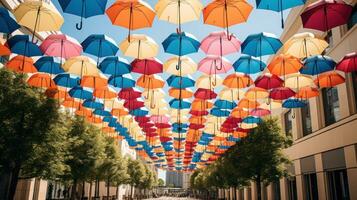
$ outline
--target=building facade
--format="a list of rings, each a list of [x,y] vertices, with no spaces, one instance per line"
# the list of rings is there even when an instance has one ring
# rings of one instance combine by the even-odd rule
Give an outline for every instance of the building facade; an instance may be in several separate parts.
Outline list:
[[[321,89],[318,97],[310,99],[306,108],[287,110],[282,110],[278,116],[284,134],[293,138],[293,145],[284,150],[287,156],[291,159],[293,164],[287,168],[292,175],[292,178],[285,178],[264,188],[262,194],[263,199],[270,200],[353,200],[357,199],[357,78],[357,73],[347,74],[340,73],[346,78],[346,83],[339,85],[335,88]],[[309,30],[303,28],[300,16],[306,6],[317,0],[308,0],[304,6],[298,7],[291,10],[289,15],[286,20],[286,25],[281,37],[283,43],[295,34],[308,31],[314,33],[316,37],[323,38],[330,44],[324,55],[331,57],[337,62],[344,57],[347,53],[357,52],[357,26],[350,22],[346,26],[337,27],[326,33]],[[231,190],[221,191],[219,195],[228,199],[251,200],[257,199],[256,184],[252,183],[250,187],[235,191]],[[345,2],[355,6],[354,11],[356,13],[356,0],[345,0]]]
[[[167,187],[172,187],[183,188],[183,174],[182,172],[174,171],[166,171],[166,182],[165,182]]]

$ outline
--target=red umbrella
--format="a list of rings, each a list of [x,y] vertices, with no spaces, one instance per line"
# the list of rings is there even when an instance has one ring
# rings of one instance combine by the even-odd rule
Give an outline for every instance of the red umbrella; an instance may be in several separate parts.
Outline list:
[[[136,100],[137,99],[132,99],[134,100],[126,100],[124,104],[124,107],[130,110],[133,110],[144,107],[144,105],[145,107],[144,102]]]
[[[276,100],[282,100],[287,99],[294,96],[295,94],[295,92],[291,89],[287,87],[281,87],[277,88],[274,88],[270,93],[270,98]]]
[[[350,18],[353,8],[352,6],[347,4],[341,0],[320,0],[308,6],[302,14],[301,16],[304,28],[308,28],[316,30],[324,31],[328,31],[335,27],[346,24]]]
[[[171,128],[171,125],[166,123],[155,123],[155,126],[160,129],[167,128]]]
[[[142,128],[150,128],[155,126],[156,125],[150,122],[146,122],[144,123],[139,123],[139,126]]]
[[[205,127],[204,125],[200,124],[190,124],[189,127],[191,129],[198,130]]]
[[[135,119],[138,123],[145,123],[150,121],[150,117],[144,116],[136,116]]]
[[[142,130],[146,133],[155,133],[157,136],[156,129],[157,128],[142,128]]]
[[[214,91],[208,89],[200,88],[195,92],[194,96],[195,98],[205,100],[210,99],[214,99],[218,96],[217,95]]]
[[[135,99],[141,97],[141,92],[138,90],[134,88],[124,88],[126,89],[122,89],[118,94],[118,97],[122,99],[129,100]]]
[[[346,73],[353,72],[357,71],[357,52],[353,52],[353,53],[348,54],[337,64],[336,69],[342,71]]]
[[[256,79],[255,84],[256,87],[265,88],[263,89],[269,90],[275,88],[281,87],[282,86],[284,81],[277,76],[277,75],[270,74],[266,74],[261,76],[260,76]]]
[[[209,114],[209,112],[207,111],[198,111],[192,110],[189,112],[191,115],[198,116],[204,116]]]
[[[132,72],[140,73],[141,74],[150,75],[163,72],[163,66],[161,62],[158,59],[154,58],[148,58],[146,59],[135,59],[131,64],[132,68]]]

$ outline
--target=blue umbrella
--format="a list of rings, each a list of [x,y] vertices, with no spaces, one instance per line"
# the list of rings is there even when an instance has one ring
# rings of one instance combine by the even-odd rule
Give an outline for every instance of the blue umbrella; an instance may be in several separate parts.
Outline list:
[[[101,116],[106,117],[112,116],[110,112],[102,109],[97,109],[93,111],[93,114]]]
[[[245,123],[250,124],[261,123],[262,121],[262,119],[258,117],[249,116],[245,118],[244,118],[242,122]]]
[[[280,12],[281,14],[282,29],[283,27],[284,29],[284,20],[283,11],[297,6],[304,5],[306,2],[306,0],[256,0],[257,8],[258,9],[273,10],[271,11]]]
[[[131,69],[131,65],[128,62],[128,61],[122,58],[120,58],[116,56],[112,57],[106,57],[100,64],[98,68],[105,74],[109,74],[115,76],[122,75],[130,73]]]
[[[113,56],[117,53],[119,49],[116,45],[114,40],[103,34],[93,34],[89,36],[81,43],[84,52],[97,57]]]
[[[285,108],[290,108],[288,109],[295,108],[301,108],[306,106],[307,104],[303,101],[296,99],[289,99],[285,101],[282,106]]]
[[[263,62],[251,56],[241,56],[233,65],[235,71],[247,74],[254,74],[262,71],[266,66],[267,65]]]
[[[104,104],[100,101],[96,99],[88,99],[84,101],[82,105],[87,108],[96,109],[102,109],[104,108]]]
[[[174,109],[189,109],[191,107],[191,103],[183,100],[177,99],[172,99],[169,103],[170,107]]]
[[[235,102],[224,100],[219,99],[213,104],[220,109],[232,109],[236,107],[238,105]]]
[[[80,78],[77,76],[66,73],[62,73],[64,74],[58,74],[54,79],[54,83],[55,81],[56,85],[69,88],[72,88],[80,84]]]
[[[16,35],[7,40],[7,43],[12,53],[13,53],[29,57],[36,56],[41,56],[43,55],[40,49],[35,43],[31,42],[29,36],[27,35]]]
[[[178,128],[179,127],[183,128],[187,128],[190,126],[188,124],[182,123],[173,123],[172,126],[174,128]]]
[[[144,116],[148,115],[149,111],[145,108],[141,108],[139,109],[131,110],[129,113],[134,116]]]
[[[275,54],[282,46],[283,45],[279,39],[274,35],[270,33],[267,33],[263,32],[261,33],[249,35],[241,45],[242,49],[242,53],[256,57],[260,57],[262,56]]]
[[[193,87],[195,85],[195,81],[189,77],[184,77],[173,75],[171,75],[167,80],[167,82],[170,87],[182,89],[184,88]]]
[[[59,63],[55,62],[54,58],[49,56],[46,56],[42,57],[35,62],[34,65],[39,72],[43,72],[51,74],[57,74],[64,73],[64,71]]]
[[[83,26],[83,18],[88,18],[93,16],[100,15],[104,14],[107,2],[107,0],[59,0],[59,3],[63,11],[63,12],[82,17],[81,18],[79,25],[77,22],[76,27],[79,30],[81,30]]]
[[[179,56],[187,55],[192,53],[196,53],[198,50],[200,46],[200,42],[192,35],[187,33],[181,32],[183,33],[173,33],[167,38],[162,42],[163,47],[166,53],[170,53]]]
[[[317,75],[321,73],[333,70],[336,65],[336,62],[331,58],[327,56],[326,56],[316,55],[318,56],[313,56],[309,57],[305,60],[304,65],[300,70],[301,74],[313,75]]]
[[[210,110],[210,114],[217,117],[228,117],[230,114],[231,113],[227,110],[223,110],[219,108],[213,108]]]
[[[122,88],[130,88],[134,87],[136,83],[129,74],[124,74],[126,75],[112,76],[110,77],[108,81],[109,84],[115,87]]]
[[[83,88],[84,87],[77,86],[73,87],[69,92],[69,95],[74,98],[83,99],[92,99],[93,97],[92,92]]]
[[[0,32],[3,33],[9,34],[16,30],[20,28],[20,27],[16,21],[9,15],[9,11],[5,8],[4,7],[0,7]]]

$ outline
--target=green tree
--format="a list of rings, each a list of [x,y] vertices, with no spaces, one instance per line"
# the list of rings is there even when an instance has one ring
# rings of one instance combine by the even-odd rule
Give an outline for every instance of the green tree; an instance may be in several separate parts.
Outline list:
[[[135,187],[139,187],[139,186],[143,181],[145,174],[145,168],[143,164],[139,161],[138,160],[128,159],[127,172],[130,178],[129,177],[128,183],[131,187],[130,197],[131,199],[133,195],[133,191]]]
[[[158,185],[159,187],[163,187],[165,184],[164,180],[160,178],[158,180]]]
[[[9,181],[6,187],[4,196],[0,198],[12,200],[15,194],[17,183],[20,176],[27,178],[34,177],[42,177],[50,179],[62,174],[67,170],[67,166],[63,162],[67,146],[65,143],[66,133],[66,122],[62,120],[58,111],[58,103],[54,100],[46,97],[40,89],[31,87],[27,84],[25,75],[15,73],[4,69],[0,69],[0,172],[4,178],[8,174]]]
[[[254,180],[257,185],[258,200],[261,200],[261,183],[266,184],[278,180],[282,177],[288,175],[287,171],[285,167],[290,162],[283,153],[282,150],[290,145],[291,145],[291,140],[287,139],[282,133],[276,119],[265,119],[259,126],[251,131],[248,136],[237,143],[230,153],[230,162],[233,163],[237,171],[240,171],[239,177],[245,180]]]

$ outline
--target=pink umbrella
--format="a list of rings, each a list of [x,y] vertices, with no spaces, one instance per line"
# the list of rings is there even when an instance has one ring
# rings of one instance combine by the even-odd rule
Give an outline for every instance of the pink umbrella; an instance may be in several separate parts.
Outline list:
[[[353,53],[348,54],[337,64],[336,69],[340,71],[342,71],[346,73],[353,72],[357,71],[357,52],[353,52]]]
[[[271,113],[271,111],[266,109],[260,108],[255,108],[257,109],[253,109],[250,113],[250,115],[255,116],[261,117],[263,116],[270,115]]]
[[[150,118],[152,122],[157,123],[169,123],[170,119],[168,116],[164,115],[152,115]]]
[[[200,48],[207,54],[210,55],[215,55],[220,56],[227,55],[229,54],[238,52],[240,50],[241,42],[234,36],[230,36],[228,37],[226,31],[221,31],[223,32],[216,32],[210,33],[207,37],[202,40]]]
[[[51,35],[50,35],[42,42],[40,46],[40,50],[45,54],[51,56],[53,56],[67,59],[73,57],[78,56],[81,54],[83,50],[81,44],[77,41],[75,39],[63,34],[53,34]]]
[[[209,75],[216,74],[221,74],[226,73],[233,68],[232,65],[227,59],[212,55],[210,55],[208,56],[199,62],[198,66],[198,70]],[[218,66],[222,66],[220,68],[216,67]]]

